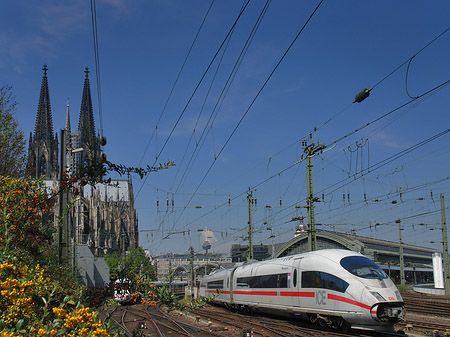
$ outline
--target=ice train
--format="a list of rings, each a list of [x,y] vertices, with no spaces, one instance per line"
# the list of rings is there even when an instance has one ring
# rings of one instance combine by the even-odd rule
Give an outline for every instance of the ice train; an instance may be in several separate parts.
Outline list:
[[[219,292],[215,301],[230,307],[254,311],[268,312],[294,316],[346,331],[351,327],[370,329],[381,331],[393,331],[395,323],[403,320],[405,312],[403,299],[395,285],[383,270],[371,260],[359,253],[341,249],[326,249],[259,262],[242,264],[231,269],[218,270],[204,277],[200,285],[200,295],[207,296]]]

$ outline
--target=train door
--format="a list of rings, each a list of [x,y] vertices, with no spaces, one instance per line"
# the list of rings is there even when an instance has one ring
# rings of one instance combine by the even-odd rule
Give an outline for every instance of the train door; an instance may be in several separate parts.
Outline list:
[[[299,297],[301,287],[300,276],[299,261],[295,261],[293,265],[293,269],[291,278],[292,278],[291,286],[292,288],[292,294],[291,298],[293,307],[299,307],[300,305],[300,295]]]
[[[286,277],[286,281],[283,286],[279,293],[280,295],[280,301],[283,305],[291,307],[299,307],[299,296],[298,298],[300,285],[299,274],[300,276],[299,269],[299,261],[294,260],[291,266],[288,268],[287,273],[283,273],[283,277]]]

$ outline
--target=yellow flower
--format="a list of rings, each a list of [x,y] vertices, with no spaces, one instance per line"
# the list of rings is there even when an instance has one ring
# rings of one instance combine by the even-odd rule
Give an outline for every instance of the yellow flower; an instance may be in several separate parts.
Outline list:
[[[2,263],[4,264],[0,264],[0,271],[1,271],[5,269],[13,269],[14,265],[12,264],[6,263]]]
[[[60,318],[65,317],[67,313],[65,309],[57,307],[54,307],[52,310],[56,317]]]

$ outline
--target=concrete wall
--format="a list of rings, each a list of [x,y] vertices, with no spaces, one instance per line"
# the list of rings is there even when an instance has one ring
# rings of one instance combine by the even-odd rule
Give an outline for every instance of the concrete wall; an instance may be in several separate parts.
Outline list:
[[[87,287],[101,287],[105,286],[110,283],[109,274],[109,268],[103,258],[99,257],[94,257],[91,251],[87,245],[76,245],[76,255],[77,267],[79,270],[82,284]]]

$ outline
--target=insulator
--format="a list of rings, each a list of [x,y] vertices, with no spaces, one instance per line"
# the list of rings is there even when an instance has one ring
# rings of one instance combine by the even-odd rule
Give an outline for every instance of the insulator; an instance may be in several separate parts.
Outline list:
[[[357,102],[360,103],[368,97],[369,97],[371,89],[362,89],[355,97],[355,101],[353,102]]]
[[[107,140],[105,136],[101,136],[100,139],[100,144],[101,146],[105,146],[107,144]]]

